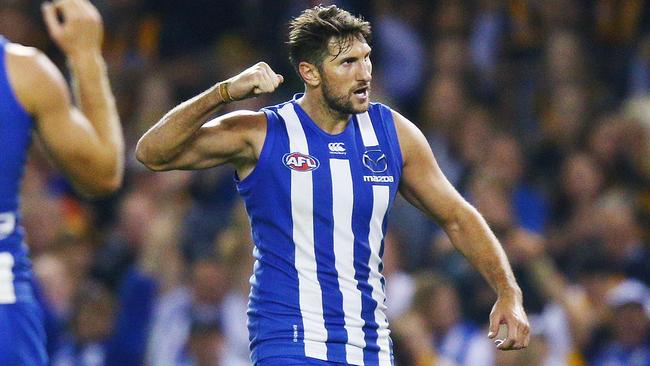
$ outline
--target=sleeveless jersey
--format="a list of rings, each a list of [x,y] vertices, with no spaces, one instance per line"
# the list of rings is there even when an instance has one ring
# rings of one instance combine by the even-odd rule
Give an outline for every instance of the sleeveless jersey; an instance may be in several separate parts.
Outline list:
[[[355,365],[392,365],[392,347],[385,310],[384,280],[382,273],[383,242],[389,211],[398,189],[402,166],[402,159],[391,111],[384,105],[371,103],[368,112],[352,116],[345,130],[341,134],[331,135],[322,131],[296,102],[299,94],[293,100],[277,106],[262,109],[267,118],[267,134],[257,165],[248,177],[237,182],[238,191],[244,199],[252,228],[255,261],[248,312],[252,356],[253,362],[272,356],[303,356]]]
[[[19,204],[20,183],[22,179],[27,153],[31,140],[31,133],[33,126],[33,120],[18,102],[10,84],[5,64],[5,48],[8,42],[0,35],[0,304],[8,304],[23,301],[32,301],[31,278],[31,266],[28,256],[27,248],[23,241],[24,237],[24,231],[20,225]]]

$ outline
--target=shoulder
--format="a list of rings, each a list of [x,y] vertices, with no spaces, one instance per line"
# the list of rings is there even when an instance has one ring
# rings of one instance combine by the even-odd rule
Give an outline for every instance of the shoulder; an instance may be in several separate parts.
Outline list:
[[[217,138],[225,133],[234,140],[240,141],[253,148],[254,153],[260,151],[266,137],[267,131],[267,117],[265,113],[261,111],[239,110],[216,117],[202,126],[201,131],[208,139]]]
[[[221,130],[227,130],[235,133],[240,132],[242,133],[247,132],[264,131],[267,123],[267,118],[264,112],[260,111],[241,110],[237,110],[217,117],[211,120],[203,126],[210,129],[215,128]]]
[[[401,150],[405,165],[406,164],[410,156],[417,155],[424,153],[430,153],[430,147],[424,135],[416,125],[408,119],[393,109],[389,109],[393,119]]]
[[[19,101],[29,113],[34,113],[43,104],[47,105],[48,101],[60,102],[62,98],[68,98],[67,84],[61,73],[51,60],[42,52],[35,48],[11,43],[6,46],[6,65],[8,77],[12,87]]]
[[[36,48],[22,45],[17,43],[7,43],[5,47],[6,52],[8,56],[21,59],[25,61],[32,60],[43,55],[41,51]]]
[[[415,124],[395,110],[389,108],[392,117],[400,139],[404,136],[404,138],[412,138],[414,134],[416,135],[422,133],[419,129]]]
[[[40,78],[50,78],[54,76],[60,77],[61,75],[58,69],[48,57],[43,52],[36,48],[13,43],[9,43],[6,47],[6,54],[7,66],[10,70],[11,74],[17,78],[35,79]]]
[[[266,116],[268,122],[278,121],[282,121],[287,114],[286,113],[287,110],[291,110],[295,112],[295,107],[291,101],[286,101],[276,105],[266,106],[259,111]]]
[[[226,114],[216,119],[223,119],[222,123],[236,125],[240,124],[239,128],[265,133],[273,126],[280,124],[284,124],[284,120],[287,114],[282,112],[289,106],[292,106],[291,102],[289,101],[276,105],[264,107],[258,111],[240,110]]]
[[[419,132],[419,129],[409,120],[394,109],[389,106],[379,102],[370,102],[367,112],[371,116],[379,116],[382,120],[391,119],[401,144],[403,138],[409,138],[414,133]]]

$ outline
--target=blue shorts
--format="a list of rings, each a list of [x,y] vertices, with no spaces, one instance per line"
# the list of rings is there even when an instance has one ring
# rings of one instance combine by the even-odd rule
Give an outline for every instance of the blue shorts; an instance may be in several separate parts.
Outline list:
[[[19,302],[12,304],[0,304],[0,365],[17,365],[44,366],[48,365],[48,361],[46,351],[46,338],[44,328],[42,311],[38,303],[32,302]]]
[[[257,362],[254,366],[305,366],[303,365],[312,366],[347,366],[348,364],[344,363],[325,361],[313,358],[305,357],[291,356],[293,357],[271,357],[265,358]]]

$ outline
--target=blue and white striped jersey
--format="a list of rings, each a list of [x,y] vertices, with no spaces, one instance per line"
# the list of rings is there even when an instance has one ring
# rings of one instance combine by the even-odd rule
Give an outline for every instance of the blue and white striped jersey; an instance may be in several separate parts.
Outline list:
[[[338,135],[330,135],[321,130],[297,103],[298,95],[293,100],[280,105],[263,109],[267,118],[267,134],[257,165],[251,174],[238,183],[238,189],[245,202],[252,226],[255,262],[248,312],[253,363],[270,356],[302,356],[357,365],[392,365],[392,348],[387,321],[381,259],[388,214],[398,189],[402,166],[402,159],[391,111],[384,105],[372,103],[367,112],[353,116],[345,130]]]
[[[16,99],[7,74],[5,62],[5,47],[8,41],[0,35],[0,304],[10,304],[19,301],[33,301],[31,285],[31,266],[26,245],[23,243],[24,231],[20,225],[19,204],[19,192],[28,150],[31,142],[31,134],[33,127],[33,120]]]

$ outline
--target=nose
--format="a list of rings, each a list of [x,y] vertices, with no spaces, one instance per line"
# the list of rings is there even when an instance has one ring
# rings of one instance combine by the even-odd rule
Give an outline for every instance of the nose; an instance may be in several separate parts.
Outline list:
[[[372,74],[372,65],[369,61],[367,62],[363,62],[361,65],[359,73],[358,78],[359,81],[370,82],[372,79],[371,72]]]

